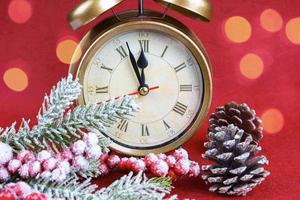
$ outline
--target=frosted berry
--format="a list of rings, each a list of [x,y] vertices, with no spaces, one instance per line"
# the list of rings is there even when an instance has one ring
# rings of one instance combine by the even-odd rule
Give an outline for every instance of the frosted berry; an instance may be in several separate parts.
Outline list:
[[[184,149],[182,148],[180,148],[176,150],[175,151],[173,154],[173,156],[177,159],[175,160],[186,159],[187,160],[189,156],[188,157],[188,152]]]
[[[155,176],[166,176],[168,174],[169,168],[168,164],[164,161],[163,160],[159,160],[155,163],[151,164],[150,169],[151,173]]]
[[[185,159],[181,159],[175,164],[174,169],[175,173],[179,176],[182,176],[188,174],[188,173],[190,169],[190,161]]]
[[[148,167],[154,163],[155,163],[159,160],[157,156],[155,154],[151,153],[149,154],[146,156],[145,155],[144,161],[147,167]]]
[[[90,132],[83,137],[83,141],[89,146],[93,146],[98,145],[99,141],[98,136],[94,133]]]
[[[25,155],[24,160],[25,163],[35,161],[36,159],[34,153],[31,151],[30,151]]]
[[[162,153],[161,153],[157,155],[158,159],[165,160],[167,157],[167,155]]]
[[[193,161],[191,161],[190,164],[189,176],[191,177],[195,177],[199,176],[200,172],[200,167],[198,163]]]
[[[15,198],[14,199],[14,194],[13,190],[9,189],[2,189],[4,190],[0,190],[0,200],[14,200]]]
[[[101,163],[105,163],[109,156],[109,155],[105,153],[101,155],[99,159]]]
[[[99,167],[99,171],[101,175],[105,175],[109,173],[109,169],[107,165],[105,164],[100,164]]]
[[[114,155],[110,155],[112,156],[109,156],[106,162],[106,163],[109,168],[113,168],[117,166],[120,162],[121,161],[119,157],[120,156]]]
[[[71,151],[72,149],[73,154],[77,155],[75,156],[82,155],[84,153],[85,149],[87,146],[85,142],[81,140],[76,141],[73,145]]]
[[[46,180],[50,178],[52,174],[51,173],[50,171],[45,171],[41,173],[40,176],[41,178]]]
[[[176,158],[174,156],[170,155],[168,155],[165,161],[167,162],[168,166],[172,168],[172,166],[173,168],[176,162]]]
[[[57,159],[50,157],[52,158],[47,159],[49,160],[44,161],[42,165],[44,170],[49,171],[51,171],[56,167],[57,161],[58,163]]]
[[[10,179],[10,175],[7,169],[3,167],[0,167],[0,182],[4,182],[9,180]]]
[[[29,172],[29,165],[30,164],[26,163],[24,164],[19,168],[18,172],[21,178],[24,179],[28,179],[30,175]]]
[[[82,156],[78,156],[74,158],[73,162],[73,166],[78,170],[83,170],[83,171],[87,170],[89,166],[89,162]]]
[[[21,150],[17,155],[17,159],[21,161],[23,164],[25,161],[25,156],[30,152],[27,150]]]
[[[18,197],[19,197],[23,198],[27,196],[32,192],[31,188],[27,183],[23,182],[18,182],[18,184],[17,182],[14,190],[17,196]]]
[[[61,169],[64,173],[69,174],[71,170],[70,163],[68,161],[64,160],[59,162],[58,161],[56,168]]]
[[[22,164],[20,160],[14,159],[12,160],[8,163],[8,164],[7,168],[9,172],[13,174],[14,173],[20,168]]]
[[[65,148],[62,154],[62,157],[63,159],[72,160],[74,157],[72,152],[70,148],[66,148],[66,150]]]
[[[171,181],[175,181],[179,178],[178,177],[174,171],[175,170],[169,170],[168,174],[168,178],[169,177],[173,180]]]
[[[119,165],[119,169],[123,171],[127,171],[128,169],[128,158],[126,157],[122,158],[121,159]]]
[[[85,153],[86,151],[86,156],[88,159],[97,160],[99,159],[102,154],[102,150],[100,146],[98,145],[93,146],[87,147]]]
[[[13,159],[13,149],[8,145],[4,143],[0,142],[0,165],[6,165],[9,161]]]
[[[132,164],[131,169],[133,172],[138,173],[140,171],[145,171],[146,167],[146,165],[144,161],[140,159],[138,160],[134,163]]]
[[[60,169],[54,169],[51,174],[51,180],[59,183],[64,181],[67,177],[65,172]]]
[[[27,196],[25,200],[47,200],[48,198],[45,194],[41,194],[34,192],[36,193],[33,193]]]
[[[50,157],[51,159],[51,153],[45,150],[42,151],[37,154],[37,160],[42,163],[44,161],[49,159]]]
[[[41,171],[41,163],[39,161],[35,161],[30,163],[29,164],[29,173],[31,177],[34,177],[38,175]]]

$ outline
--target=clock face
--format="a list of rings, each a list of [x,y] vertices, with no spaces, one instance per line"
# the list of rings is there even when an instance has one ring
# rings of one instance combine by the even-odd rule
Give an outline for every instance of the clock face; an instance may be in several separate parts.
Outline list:
[[[175,38],[157,30],[153,31],[140,29],[118,34],[105,42],[91,57],[87,64],[85,72],[83,76],[83,96],[85,103],[92,103],[104,101],[135,92],[139,87],[139,83],[133,68],[129,56],[129,52],[125,42],[127,42],[136,60],[138,60],[142,47],[149,65],[145,69],[145,77],[146,83],[152,90],[145,96],[138,95],[136,101],[142,109],[132,117],[118,121],[115,125],[110,128],[106,136],[110,137],[114,143],[127,148],[143,150],[158,148],[171,143],[177,140],[184,135],[195,122],[201,108],[204,94],[204,86],[203,75],[199,65],[190,50],[181,42]]]

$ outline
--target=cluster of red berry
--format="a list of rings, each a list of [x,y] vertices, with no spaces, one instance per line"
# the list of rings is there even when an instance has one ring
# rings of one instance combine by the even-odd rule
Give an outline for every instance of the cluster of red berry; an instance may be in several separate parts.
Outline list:
[[[60,182],[64,181],[67,177],[67,176],[71,171],[75,171],[75,172],[80,170],[84,171],[88,169],[90,161],[98,160],[102,154],[102,148],[98,144],[98,138],[96,134],[92,133],[88,133],[88,134],[84,136],[82,140],[79,140],[73,144],[70,148],[65,149],[63,153],[55,154],[52,152],[44,150],[35,155],[32,151],[24,150],[20,151],[14,158],[13,155],[12,148],[8,145],[0,142],[0,156],[4,157],[0,158],[0,182],[4,182],[10,180],[12,175],[18,175],[24,180],[25,180],[31,177],[40,177],[44,179]]]
[[[168,176],[175,180],[179,177],[185,176],[196,177],[200,174],[200,167],[198,163],[190,160],[187,151],[181,148],[168,155],[164,154],[160,154],[154,155],[156,154],[151,153],[143,158],[127,157],[120,158],[118,155],[110,155],[103,154],[100,158],[100,164],[99,169],[102,175],[106,175],[112,170],[117,168],[124,172],[132,171],[136,173],[140,171],[149,172],[151,175],[160,177],[163,176]]]
[[[27,184],[24,182],[19,182],[17,183],[11,183],[6,185],[4,189],[0,190],[0,200],[50,200],[50,199],[47,195],[33,191],[31,187]]]

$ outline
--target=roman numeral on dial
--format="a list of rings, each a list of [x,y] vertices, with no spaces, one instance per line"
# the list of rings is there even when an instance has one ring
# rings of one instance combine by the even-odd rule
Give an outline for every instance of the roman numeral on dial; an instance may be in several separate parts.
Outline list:
[[[166,130],[169,130],[171,128],[169,124],[164,120],[163,119],[163,123],[164,125]]]
[[[96,93],[99,94],[104,93],[108,93],[108,86],[104,86],[106,87],[96,87]]]
[[[149,40],[139,40],[140,46],[142,50],[143,48],[144,52],[147,52],[148,54],[149,50]]]
[[[121,46],[117,48],[116,51],[120,54],[121,58],[122,59],[126,58],[128,55],[128,54],[125,50],[124,46]]]
[[[188,106],[185,105],[179,102],[178,101],[173,109],[173,111],[183,116],[185,113],[188,107]]]
[[[101,66],[101,70],[102,69],[106,70],[111,73],[113,69],[106,67],[103,63]]]
[[[150,136],[149,130],[147,125],[142,124],[142,134],[143,138],[145,136]]]
[[[127,132],[128,126],[128,120],[126,119],[122,119],[117,127],[118,129],[124,132]]]
[[[185,62],[181,64],[174,68],[176,72],[178,72],[182,70],[187,67],[186,63]]]
[[[191,85],[180,85],[180,91],[183,92],[191,92],[193,88],[193,86]]]

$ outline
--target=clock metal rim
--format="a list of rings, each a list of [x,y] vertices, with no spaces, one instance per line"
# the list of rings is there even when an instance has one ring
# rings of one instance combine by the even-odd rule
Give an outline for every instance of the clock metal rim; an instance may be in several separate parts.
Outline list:
[[[101,46],[110,39],[119,34],[138,29],[146,29],[160,31],[170,35],[181,42],[191,51],[198,63],[203,76],[204,86],[204,91],[202,103],[199,108],[199,112],[195,117],[194,122],[185,134],[172,143],[158,148],[143,150],[128,148],[117,144],[113,142],[110,146],[115,151],[125,154],[139,156],[143,156],[152,153],[160,153],[169,151],[175,149],[183,144],[195,134],[197,130],[204,120],[208,112],[211,103],[212,95],[212,77],[211,73],[210,62],[203,46],[193,33],[189,29],[184,30],[185,26],[179,27],[173,22],[171,17],[170,20],[146,19],[140,20],[140,19],[124,21],[117,23],[112,19],[112,24],[105,29],[101,28],[102,24],[100,24],[90,31],[83,39],[79,45],[83,53],[79,63],[75,63],[71,62],[70,71],[76,78],[79,78],[79,82],[83,84],[84,73],[86,69],[88,60],[93,56],[90,52],[96,51],[97,47]],[[86,103],[82,94],[77,103],[80,104]],[[174,21],[179,23],[177,20]]]

